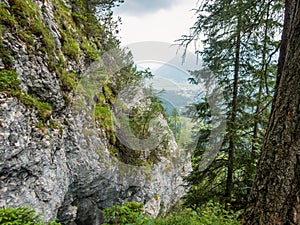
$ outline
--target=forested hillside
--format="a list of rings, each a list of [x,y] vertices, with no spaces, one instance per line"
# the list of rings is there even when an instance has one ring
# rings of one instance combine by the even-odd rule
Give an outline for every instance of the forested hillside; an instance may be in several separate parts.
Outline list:
[[[195,1],[195,23],[190,27],[190,32],[174,39],[179,48],[184,49],[182,64],[187,63],[187,53],[193,44],[197,61],[201,61],[201,69],[183,71],[190,75],[186,82],[176,71],[181,69],[168,60],[158,69],[159,77],[149,69],[141,70],[134,60],[133,53],[127,48],[122,48],[118,35],[122,19],[114,16],[114,8],[125,2],[118,0],[1,0],[0,8],[0,224],[54,224],[87,225],[110,224],[151,224],[172,225],[176,224],[253,225],[300,225],[300,130],[299,126],[300,84],[300,25],[300,1],[262,0],[211,0]],[[166,90],[159,91],[147,83],[156,76],[158,86],[167,86]],[[170,87],[173,75],[184,88]],[[163,56],[167,53],[153,45],[153,50]],[[149,51],[148,46],[140,44],[140,52]],[[144,6],[151,7],[149,2],[138,2]],[[198,97],[191,101],[193,93]],[[194,88],[187,90],[191,84]]]

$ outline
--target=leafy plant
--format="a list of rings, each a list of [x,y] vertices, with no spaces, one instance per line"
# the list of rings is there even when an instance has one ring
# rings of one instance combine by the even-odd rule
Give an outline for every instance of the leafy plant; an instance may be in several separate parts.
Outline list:
[[[104,209],[103,211],[105,220],[107,221],[106,225],[110,224],[133,224],[136,222],[138,217],[142,215],[143,209],[143,205],[139,203],[135,202],[126,202],[121,206],[115,205],[109,208]]]
[[[239,225],[237,218],[238,214],[233,214],[233,212],[227,211],[221,208],[220,205],[209,202],[206,207],[199,209],[194,210],[189,208],[184,209],[175,214],[175,213],[165,218],[152,219],[148,219],[147,224],[150,225],[154,224],[165,225],[174,225],[172,224],[181,225],[235,225]],[[146,223],[137,223],[140,225]]]
[[[123,206],[113,206],[109,208],[104,209],[104,217],[109,221],[105,224],[132,225],[175,225],[216,225],[238,225],[240,224],[237,219],[239,213],[234,213],[231,211],[225,210],[221,205],[217,203],[215,204],[211,202],[207,203],[207,205],[202,208],[192,209],[190,208],[180,209],[172,214],[164,218],[153,218],[147,215],[142,215],[142,205],[138,203],[133,202],[129,202],[124,204]]]
[[[0,208],[0,224],[5,225],[60,225],[60,223],[54,222],[56,221],[46,222],[41,219],[41,214],[37,214],[33,208],[22,206],[20,206],[16,208],[10,207],[4,208]]]

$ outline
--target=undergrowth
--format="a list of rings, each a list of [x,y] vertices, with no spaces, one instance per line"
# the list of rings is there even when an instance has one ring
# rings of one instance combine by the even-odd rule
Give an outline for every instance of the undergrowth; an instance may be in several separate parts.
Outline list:
[[[37,214],[35,210],[29,207],[25,206],[20,206],[16,208],[11,207],[1,208],[0,209],[0,224],[3,225],[59,225],[61,224],[54,221],[46,222],[41,219],[42,214]]]
[[[147,215],[143,215],[142,212],[143,205],[135,202],[131,202],[127,203],[124,203],[123,206],[113,206],[109,208],[104,209],[103,214],[106,221],[106,225],[111,225],[115,224],[122,225],[238,225],[240,224],[237,219],[239,213],[235,213],[224,209],[218,204],[216,204],[209,202],[205,207],[194,210],[189,208],[180,209],[177,213],[173,213],[163,218],[153,218]]]

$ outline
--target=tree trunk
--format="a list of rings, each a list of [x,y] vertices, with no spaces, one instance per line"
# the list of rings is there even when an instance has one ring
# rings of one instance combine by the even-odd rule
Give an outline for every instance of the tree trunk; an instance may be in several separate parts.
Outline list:
[[[229,141],[228,160],[227,173],[226,188],[225,192],[226,206],[231,203],[232,199],[233,181],[234,166],[235,158],[235,150],[236,146],[235,141],[235,133],[236,121],[238,105],[238,85],[239,79],[240,59],[241,37],[241,19],[239,16],[237,23],[237,33],[235,49],[235,56],[234,75],[233,90],[232,105],[230,123],[230,134]]]
[[[300,225],[300,0],[287,0],[285,22],[279,64],[277,81],[269,125],[262,150],[261,156],[256,175],[252,188],[247,209],[242,219],[243,224],[276,225]]]
[[[252,146],[251,150],[250,159],[246,166],[246,176],[247,182],[249,188],[247,190],[247,196],[251,195],[250,194],[250,188],[251,184],[253,181],[253,176],[255,172],[254,162],[257,157],[257,152],[259,149],[257,143],[259,139],[259,127],[261,120],[260,115],[259,115],[261,111],[263,102],[262,100],[263,96],[263,87],[265,83],[266,85],[267,79],[267,69],[268,71],[267,54],[268,48],[267,44],[269,40],[268,35],[269,29],[269,25],[268,21],[270,16],[269,13],[271,5],[269,4],[268,3],[265,19],[264,35],[263,44],[261,64],[261,69],[259,75],[259,89],[257,98],[256,109],[254,119],[253,133],[252,140]]]

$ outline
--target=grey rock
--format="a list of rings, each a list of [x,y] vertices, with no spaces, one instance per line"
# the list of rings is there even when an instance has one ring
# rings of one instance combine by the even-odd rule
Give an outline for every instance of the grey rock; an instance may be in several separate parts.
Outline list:
[[[175,140],[169,137],[167,147],[173,158],[160,156],[160,162],[154,165],[141,167],[125,164],[119,161],[109,153],[108,147],[109,143],[104,131],[93,121],[93,105],[88,101],[82,109],[78,109],[76,105],[80,99],[76,94],[71,95],[74,104],[67,105],[63,97],[57,74],[49,69],[47,63],[47,54],[33,54],[23,42],[14,33],[4,32],[3,37],[4,42],[13,53],[14,59],[14,67],[21,82],[20,87],[23,91],[33,95],[51,104],[54,110],[50,118],[60,123],[61,129],[47,127],[39,129],[38,124],[37,110],[25,106],[17,99],[9,96],[0,92],[0,190],[1,196],[0,207],[9,206],[30,205],[42,214],[45,220],[50,220],[57,216],[62,224],[75,225],[97,225],[103,222],[100,211],[115,204],[121,204],[126,201],[136,201],[145,204],[145,213],[155,217],[160,213],[164,214],[185,194],[182,177],[191,169],[190,162],[180,162],[180,150],[177,146]],[[54,19],[54,7],[51,1],[35,1],[40,11],[41,19],[49,30],[59,52],[61,47],[59,26]],[[68,69],[79,73],[90,67],[84,63],[83,56],[79,62],[70,60],[66,62]],[[40,39],[35,40],[37,46],[41,44]],[[166,122],[160,118],[161,124]],[[64,1],[70,7],[69,1]]]

